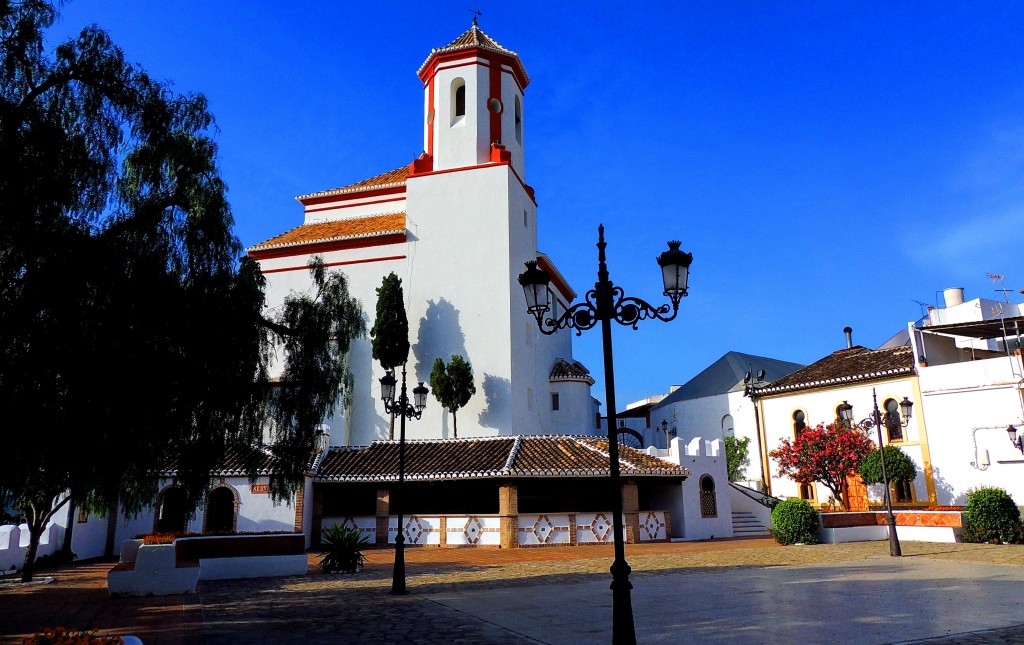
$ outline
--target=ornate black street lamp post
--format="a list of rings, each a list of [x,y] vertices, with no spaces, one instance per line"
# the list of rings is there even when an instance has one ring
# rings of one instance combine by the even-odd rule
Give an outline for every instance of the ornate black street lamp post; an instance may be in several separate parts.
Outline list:
[[[400,416],[399,461],[399,479],[397,495],[393,496],[392,503],[397,512],[397,530],[391,594],[406,594],[405,562],[404,557],[404,535],[402,507],[404,491],[405,449],[405,434],[406,418],[420,419],[426,404],[428,390],[421,381],[413,390],[414,404],[411,406],[407,395],[406,376],[406,366],[403,362],[402,368],[400,397],[396,401],[394,397],[396,382],[393,371],[389,370],[380,380],[381,388],[381,395],[386,412]]]
[[[884,501],[886,506],[888,531],[891,556],[902,556],[901,546],[897,535],[896,522],[892,509],[890,485],[886,469],[882,439],[883,418],[877,403],[877,395],[873,387],[872,391],[873,401],[873,409],[872,416],[863,420],[856,425],[868,431],[874,427],[877,431],[879,453],[884,491]],[[905,396],[899,404],[900,412],[894,414],[898,414],[902,417],[891,421],[900,423],[904,428],[908,425],[911,418],[913,403]],[[854,428],[852,406],[845,400],[838,409],[841,422],[849,428]]]
[[[548,336],[565,327],[576,329],[577,336],[601,323],[602,330],[610,465],[610,481],[613,492],[613,533],[615,558],[611,567],[613,599],[613,643],[633,645],[636,641],[629,581],[630,568],[625,558],[621,487],[619,465],[611,329],[611,320],[636,329],[639,321],[650,318],[669,322],[677,316],[679,300],[687,294],[687,284],[692,255],[679,250],[679,241],[668,242],[669,249],[656,258],[662,269],[665,295],[671,299],[671,307],[667,304],[655,307],[640,299],[627,296],[609,280],[605,254],[604,227],[600,225],[597,247],[599,251],[598,279],[594,288],[586,293],[584,301],[568,309],[556,319],[544,317],[550,309],[548,284],[551,278],[532,261],[526,263],[527,270],[517,278],[525,291],[529,313],[535,316],[540,331]]]

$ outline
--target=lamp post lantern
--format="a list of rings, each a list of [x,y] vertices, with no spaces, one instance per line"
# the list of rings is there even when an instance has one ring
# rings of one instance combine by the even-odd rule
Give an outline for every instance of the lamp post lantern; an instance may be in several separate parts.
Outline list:
[[[878,445],[884,492],[884,499],[887,515],[888,532],[891,556],[902,556],[901,546],[898,538],[895,518],[892,509],[890,486],[885,463],[882,433],[883,418],[877,404],[877,393],[872,387],[873,409],[871,416],[855,425],[868,430],[874,427],[877,431]],[[899,404],[901,418],[896,420],[904,427],[908,425],[911,418],[913,403],[905,396]],[[838,408],[840,421],[849,428],[854,428],[852,406],[845,400]]]
[[[400,397],[396,400],[394,396],[396,381],[393,371],[389,370],[379,381],[381,385],[381,396],[387,413],[400,416],[399,459],[399,480],[397,494],[392,501],[397,513],[397,530],[391,594],[406,594],[406,585],[404,551],[403,508],[405,457],[405,430],[407,418],[420,419],[426,404],[428,390],[421,381],[413,391],[413,401],[411,405],[407,394],[406,377],[406,364],[402,363],[402,368]]]
[[[1014,447],[1019,450],[1024,454],[1024,442],[1018,433],[1018,429],[1014,425],[1009,425],[1006,430],[1009,438]]]
[[[606,264],[604,230],[603,224],[598,229],[598,278],[594,288],[586,293],[584,301],[569,308],[557,318],[545,317],[550,308],[548,285],[551,277],[533,261],[526,262],[526,271],[517,278],[524,290],[528,312],[535,317],[540,331],[548,336],[563,328],[576,329],[577,336],[601,323],[608,420],[610,479],[612,489],[614,561],[611,567],[613,599],[612,643],[634,645],[636,641],[631,602],[629,575],[631,570],[625,558],[622,501],[618,449],[611,328],[611,321],[637,329],[638,322],[649,318],[669,322],[677,316],[679,300],[687,295],[689,271],[693,255],[680,250],[678,241],[668,241],[669,249],[658,256],[657,261],[662,270],[664,293],[672,302],[655,307],[638,298],[625,296],[624,291],[610,281]]]

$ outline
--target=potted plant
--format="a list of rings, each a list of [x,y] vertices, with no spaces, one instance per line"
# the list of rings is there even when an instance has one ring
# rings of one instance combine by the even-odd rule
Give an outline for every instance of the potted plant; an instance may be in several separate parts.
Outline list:
[[[321,564],[322,571],[326,573],[338,572],[353,573],[360,571],[366,559],[361,550],[369,544],[369,539],[356,528],[343,525],[335,524],[322,531],[322,543],[327,550]]]

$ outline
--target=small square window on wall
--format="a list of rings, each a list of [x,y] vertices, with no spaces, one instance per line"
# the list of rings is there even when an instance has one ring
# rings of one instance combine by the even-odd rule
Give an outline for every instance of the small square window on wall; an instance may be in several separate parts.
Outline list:
[[[551,409],[554,411],[558,411],[560,408],[559,393],[553,392],[551,395]]]
[[[89,514],[88,510],[84,507],[79,507],[78,512],[77,523],[84,523],[88,522]]]

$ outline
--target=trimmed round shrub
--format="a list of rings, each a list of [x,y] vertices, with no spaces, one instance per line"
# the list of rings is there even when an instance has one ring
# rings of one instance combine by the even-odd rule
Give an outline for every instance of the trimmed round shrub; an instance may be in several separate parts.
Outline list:
[[[989,487],[968,491],[966,508],[964,515],[964,529],[961,539],[965,542],[982,542],[996,544],[1024,544],[1024,526],[1022,526],[1020,511],[1008,493],[1001,488]]]
[[[883,449],[886,471],[890,482],[903,481],[913,481],[917,476],[917,467],[913,460],[897,446],[886,445]],[[883,483],[880,452],[874,449],[864,460],[859,470],[861,476],[865,484],[876,484]]]
[[[809,544],[818,543],[818,512],[806,500],[798,499],[787,499],[778,503],[772,511],[772,521],[774,526],[772,533],[777,542],[784,545],[800,543]]]

